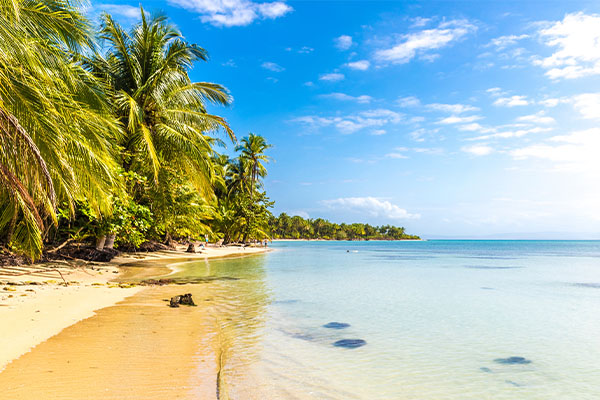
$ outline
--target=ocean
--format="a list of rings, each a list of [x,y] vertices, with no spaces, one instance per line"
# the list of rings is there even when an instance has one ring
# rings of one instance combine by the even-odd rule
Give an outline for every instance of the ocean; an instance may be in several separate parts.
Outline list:
[[[225,395],[233,399],[265,398],[294,399],[600,399],[600,241],[494,241],[344,242],[312,241],[308,242],[274,242],[272,253],[244,259],[212,261],[209,266],[189,263],[180,274],[217,276],[238,279],[219,281],[222,288],[222,310],[230,310],[218,326],[229,343],[223,362],[220,379]],[[338,347],[336,343],[354,344],[359,347]],[[340,323],[337,329],[325,327],[332,322]]]

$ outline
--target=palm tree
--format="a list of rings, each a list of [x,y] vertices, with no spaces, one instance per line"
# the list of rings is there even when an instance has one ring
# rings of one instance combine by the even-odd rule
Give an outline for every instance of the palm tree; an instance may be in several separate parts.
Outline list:
[[[248,137],[243,138],[240,145],[236,147],[236,151],[241,151],[240,159],[245,160],[250,173],[250,179],[251,183],[250,190],[250,196],[252,197],[259,177],[265,177],[267,173],[266,168],[263,163],[269,162],[270,158],[263,153],[273,146],[268,144],[262,136],[250,133]]]
[[[78,1],[30,0],[0,0],[0,211],[0,243],[35,258],[41,254],[44,238],[52,224],[56,222],[55,211],[58,203],[64,203],[73,213],[75,201],[89,201],[90,206],[98,212],[108,212],[107,192],[115,183],[115,165],[112,158],[117,131],[116,121],[109,113],[98,82],[74,61],[73,55],[89,48],[92,42],[88,22],[77,9]]]
[[[123,124],[123,134],[120,143],[123,149],[122,165],[125,171],[132,170],[152,176],[157,184],[161,163],[167,163],[195,184],[199,190],[209,193],[212,170],[212,145],[219,141],[210,135],[206,132],[224,129],[231,140],[235,140],[234,133],[223,118],[207,113],[206,102],[227,106],[232,101],[226,89],[221,85],[205,82],[191,82],[187,72],[196,61],[207,61],[207,52],[199,46],[186,42],[180,32],[160,14],[149,18],[141,7],[141,21],[127,33],[110,15],[102,15],[101,37],[108,46],[107,56],[96,55],[86,61],[90,70],[108,83],[115,114]]]

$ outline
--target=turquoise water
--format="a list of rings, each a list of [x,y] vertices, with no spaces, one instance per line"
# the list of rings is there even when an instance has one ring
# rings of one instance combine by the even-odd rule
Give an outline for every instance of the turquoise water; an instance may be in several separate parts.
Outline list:
[[[233,399],[577,399],[600,399],[600,241],[428,241],[424,242],[275,242],[273,253],[241,259],[186,264],[180,275],[207,275],[227,278],[217,281],[220,304],[214,311],[237,310],[219,323],[229,343],[223,362],[222,377],[226,395]],[[332,344],[341,339],[363,339],[367,345],[352,349],[337,347]],[[348,323],[349,327],[337,330],[322,327],[329,322]],[[523,357],[523,363],[500,363],[509,357]]]

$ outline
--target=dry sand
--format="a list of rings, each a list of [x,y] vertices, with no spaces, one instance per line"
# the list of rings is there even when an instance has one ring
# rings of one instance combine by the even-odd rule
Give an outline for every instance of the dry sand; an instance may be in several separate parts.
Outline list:
[[[109,282],[114,279],[121,278],[120,267],[155,260],[166,266],[164,260],[176,262],[184,260],[242,256],[267,251],[263,248],[248,247],[244,249],[237,247],[210,247],[194,254],[186,253],[180,248],[175,251],[163,251],[152,253],[130,253],[116,258],[110,263],[89,263],[79,262],[59,263],[13,268],[0,267],[0,372],[12,361],[26,353],[36,346],[77,322],[95,315],[95,311],[114,305],[142,290],[141,287],[121,287]],[[64,285],[63,279],[68,282],[68,286]]]

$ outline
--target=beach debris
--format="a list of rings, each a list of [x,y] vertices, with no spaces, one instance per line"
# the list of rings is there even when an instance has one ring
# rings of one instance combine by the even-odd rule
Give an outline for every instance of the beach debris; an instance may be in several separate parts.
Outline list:
[[[170,299],[170,301],[169,306],[173,308],[179,307],[180,303],[181,305],[196,306],[192,298],[192,294],[191,293],[187,293],[187,294],[175,296]]]
[[[501,364],[530,364],[532,361],[520,356],[511,356],[513,357],[495,359],[494,362]]]
[[[357,348],[366,345],[366,341],[361,339],[344,339],[336,341],[332,344],[337,347],[350,348]]]
[[[343,329],[351,326],[347,323],[333,322],[331,322],[324,325],[323,326],[324,328],[335,329]]]

